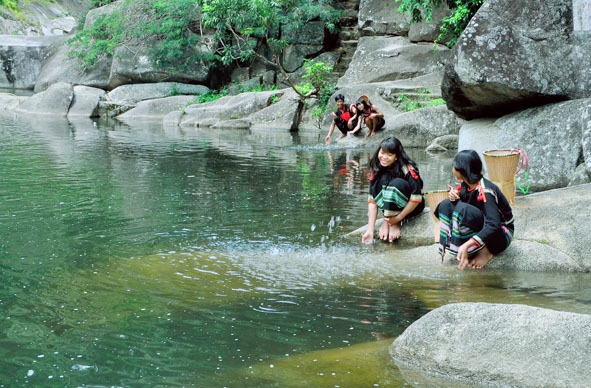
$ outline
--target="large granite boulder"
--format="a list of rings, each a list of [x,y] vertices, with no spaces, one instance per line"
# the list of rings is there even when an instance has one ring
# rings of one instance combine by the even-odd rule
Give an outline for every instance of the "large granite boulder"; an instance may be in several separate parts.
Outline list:
[[[150,53],[150,44],[143,41],[135,41],[116,48],[113,55],[110,72],[109,85],[111,88],[126,84],[139,83],[174,82],[185,83],[206,84],[209,82],[210,74],[214,69],[213,63],[208,63],[204,61],[195,62],[191,67],[181,72],[168,67],[156,66],[154,55]],[[193,51],[205,51],[209,49],[205,46],[194,47]]]
[[[442,94],[449,108],[465,119],[484,117],[499,117],[508,113],[561,100],[585,98],[591,96],[591,42],[588,31],[578,31],[573,28],[573,3],[580,8],[582,1],[558,0],[541,4],[536,0],[489,0],[482,5],[465,30],[454,47],[446,65],[442,86]]]
[[[194,63],[187,71],[179,72],[165,66],[156,66],[154,58],[150,51],[153,42],[135,41],[130,41],[123,45],[115,48],[113,55],[100,58],[94,66],[85,70],[80,61],[68,55],[70,48],[66,45],[61,45],[55,48],[51,55],[45,62],[43,68],[35,86],[36,93],[42,91],[55,82],[66,82],[101,88],[107,90],[111,90],[121,85],[135,83],[174,82],[196,84],[205,84],[209,82],[211,74],[215,70],[212,63]],[[118,1],[102,7],[96,8],[88,12],[85,21],[84,28],[89,29],[102,16],[115,12],[130,12],[128,8],[128,2]],[[202,45],[197,45],[190,50],[186,50],[188,54],[197,52],[201,53],[212,51],[208,45],[210,41],[208,35],[204,35],[201,40]]]
[[[591,379],[591,370],[588,366],[588,361],[591,357],[591,315],[557,311],[515,304],[458,303],[443,306],[432,311],[413,323],[391,344],[390,353],[406,380],[413,386],[430,387],[456,386],[477,387],[569,387],[576,388],[588,386]]]
[[[213,126],[221,122],[240,119],[244,120],[253,114],[263,110],[273,104],[274,101],[285,93],[281,91],[269,91],[267,92],[249,92],[234,96],[227,96],[214,101],[202,104],[195,104],[188,106],[183,110],[183,114],[179,124],[184,127],[188,126],[191,127]]]
[[[20,104],[29,98],[25,96],[18,96],[11,93],[0,93],[0,109],[13,111],[13,110],[17,109]]]
[[[106,98],[106,93],[103,89],[94,88],[82,85],[77,85],[73,87],[74,97],[71,106],[70,106],[67,114],[69,118],[76,117],[92,118],[99,117],[99,103]]]
[[[22,102],[16,110],[17,113],[32,115],[66,116],[74,99],[74,92],[73,87],[70,83],[59,82],[50,86],[46,91],[33,95]]]
[[[363,0],[359,1],[358,26],[361,36],[387,35],[408,36],[411,42],[434,42],[440,34],[440,29],[443,18],[449,15],[450,10],[446,3],[442,2],[441,6],[433,9],[432,17],[430,21],[424,20],[418,23],[410,23],[410,16],[399,14],[397,4],[393,4],[391,0]]]
[[[44,61],[50,50],[51,45],[57,42],[62,43],[65,39],[60,37],[0,35],[0,64],[2,71],[0,74],[0,88],[21,89],[33,89],[43,66]]]
[[[398,13],[397,6],[392,2],[388,0],[360,0],[359,4],[358,23],[358,27],[361,35],[365,36],[382,35],[390,35],[407,36],[410,28],[410,24],[405,16]]]
[[[141,101],[133,108],[117,116],[117,120],[126,121],[138,119],[156,119],[160,120],[170,112],[183,110],[193,102],[195,101],[195,97],[191,96],[181,95],[162,98],[158,98],[142,101]]]
[[[5,34],[25,36],[47,36],[66,35],[72,32],[83,18],[91,6],[91,0],[63,0],[58,2],[52,1],[35,1],[19,2],[18,14],[11,14],[10,10],[4,9],[0,18],[0,34]]]
[[[201,85],[186,84],[174,82],[162,82],[158,83],[151,83],[129,84],[120,86],[111,91],[107,95],[109,100],[113,101],[124,102],[133,104],[144,100],[164,98],[171,96],[182,95],[190,95],[194,96],[207,93],[211,90],[208,87]]]
[[[110,71],[112,62],[111,58],[104,57],[99,59],[95,66],[89,69],[83,70],[82,62],[78,59],[69,55],[69,46],[66,44],[56,44],[51,46],[49,53],[45,60],[34,85],[34,91],[37,93],[44,91],[52,85],[56,83],[63,82],[82,85],[109,90],[116,86],[110,84]]]
[[[179,72],[165,66],[155,66],[156,60],[150,53],[150,49],[155,42],[149,42],[133,40],[119,46],[113,52],[108,84],[110,90],[121,85],[134,83],[169,82],[192,83],[202,84],[206,83],[213,68],[213,63],[196,63],[185,71]],[[86,17],[84,29],[92,27],[101,16],[113,13],[128,13],[131,18],[134,11],[132,4],[124,1],[115,2],[89,11]],[[208,34],[204,34],[200,39],[201,43],[186,51],[187,55],[196,52],[210,52],[211,48],[207,46],[210,42]]]
[[[267,130],[289,132],[297,130],[300,122],[302,112],[304,108],[304,104],[292,89],[283,89],[280,94],[272,95],[272,100],[277,100],[262,109],[252,113],[248,116],[248,120],[251,124],[251,130]]]
[[[435,45],[431,43],[411,43],[407,37],[395,36],[397,37],[361,37],[351,63],[344,75],[337,83],[338,88],[350,85],[388,81],[411,78],[443,70],[444,63],[450,50],[445,45]]]
[[[306,58],[310,58],[322,52],[324,48],[325,35],[325,30],[324,23],[320,21],[312,21],[305,24],[302,28],[297,31],[291,31],[285,32],[285,36],[290,40],[291,44],[285,48],[282,57],[282,65],[287,72],[293,72],[302,67]]]
[[[460,130],[459,149],[474,149],[482,154],[485,150],[504,149],[524,149],[529,157],[529,183],[533,192],[568,186],[576,176],[580,179],[583,175],[576,174],[577,168],[581,172],[586,172],[587,177],[586,182],[591,182],[591,138],[590,123],[591,99],[580,99],[532,108],[496,119],[478,119],[465,122]],[[524,177],[520,174],[518,178]]]

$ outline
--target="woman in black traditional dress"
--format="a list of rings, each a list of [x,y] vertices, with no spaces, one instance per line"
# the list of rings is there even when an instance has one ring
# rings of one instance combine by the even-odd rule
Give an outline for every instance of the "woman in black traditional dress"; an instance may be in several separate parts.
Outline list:
[[[422,192],[423,183],[420,177],[418,166],[412,159],[408,157],[400,141],[394,137],[388,137],[381,142],[370,162],[370,183],[368,205],[368,229],[362,237],[362,242],[368,244],[373,242],[375,225],[378,213],[378,208],[383,210],[384,220],[379,232],[379,239],[391,242],[401,237],[401,222],[422,212],[425,206],[425,202]]]
[[[446,249],[459,261],[458,269],[469,267],[480,269],[487,265],[493,256],[505,250],[511,243],[514,233],[514,220],[511,207],[507,199],[502,192],[494,183],[483,177],[482,171],[483,165],[478,153],[473,150],[462,150],[454,156],[452,172],[460,184],[455,188],[450,187],[448,198],[440,203],[434,212],[440,223],[439,251],[443,260]]]

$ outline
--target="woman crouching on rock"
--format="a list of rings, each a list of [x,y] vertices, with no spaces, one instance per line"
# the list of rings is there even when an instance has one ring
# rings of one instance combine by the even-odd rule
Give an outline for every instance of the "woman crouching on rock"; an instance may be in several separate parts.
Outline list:
[[[426,205],[422,192],[423,182],[419,175],[418,165],[407,156],[400,141],[394,137],[388,137],[381,142],[378,148],[370,161],[370,174],[368,208],[368,228],[362,237],[362,242],[366,244],[372,243],[374,238],[374,230],[378,213],[378,208],[383,210],[384,220],[379,232],[379,238],[384,241],[393,242],[401,237],[401,222],[405,219],[420,214]]]
[[[467,267],[479,269],[487,265],[493,256],[505,250],[511,243],[514,233],[514,220],[511,207],[507,199],[499,188],[490,181],[484,178],[482,172],[483,165],[478,153],[473,150],[462,150],[454,156],[452,172],[460,184],[455,188],[450,187],[448,199],[442,201],[437,207],[434,212],[440,223],[439,251],[443,260],[446,249],[459,261],[458,269],[463,269]]]

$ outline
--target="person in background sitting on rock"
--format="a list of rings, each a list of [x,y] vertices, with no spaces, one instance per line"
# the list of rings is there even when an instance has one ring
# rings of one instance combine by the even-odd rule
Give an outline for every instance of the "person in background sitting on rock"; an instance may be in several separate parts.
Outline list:
[[[479,269],[487,265],[494,255],[502,252],[510,245],[514,234],[514,219],[511,207],[507,199],[499,188],[489,180],[484,178],[482,172],[483,164],[477,152],[473,150],[462,150],[454,156],[452,172],[460,184],[455,188],[450,187],[448,198],[442,201],[437,207],[434,212],[440,223],[439,251],[443,261],[446,248],[459,262],[458,268],[462,270],[467,267]]]
[[[357,110],[353,104],[349,108],[345,103],[345,99],[342,94],[338,94],[334,97],[338,108],[332,113],[333,119],[327,135],[325,138],[325,143],[329,144],[336,125],[341,133],[338,139],[345,137],[347,133],[357,126]]]
[[[359,115],[359,119],[357,125],[353,130],[352,133],[355,134],[360,131],[362,127],[362,123],[365,123],[369,131],[367,137],[375,135],[376,132],[384,127],[385,123],[384,114],[374,105],[369,102],[369,99],[359,98],[355,104],[357,111]]]
[[[406,154],[400,141],[394,137],[388,137],[381,142],[378,148],[370,161],[370,174],[368,208],[368,228],[362,237],[362,242],[366,244],[372,243],[374,238],[374,230],[378,213],[378,208],[383,210],[384,220],[379,232],[379,238],[384,241],[393,242],[401,237],[401,224],[403,220],[413,217],[421,213],[426,205],[422,192],[423,182],[420,177],[417,164]]]

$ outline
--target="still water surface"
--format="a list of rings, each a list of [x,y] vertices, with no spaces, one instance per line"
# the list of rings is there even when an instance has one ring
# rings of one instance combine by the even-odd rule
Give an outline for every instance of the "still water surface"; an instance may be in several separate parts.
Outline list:
[[[435,272],[396,262],[396,252],[402,244],[365,246],[344,235],[366,223],[367,162],[374,150],[321,144],[322,134],[294,135],[285,133],[226,130],[163,128],[157,123],[120,124],[115,122],[69,121],[44,117],[19,118],[8,115],[0,118],[0,346],[0,387],[393,387],[408,386],[387,354],[388,344],[410,324],[437,306],[458,301],[521,303],[578,312],[588,312],[591,301],[588,276],[502,273],[497,271],[460,272],[447,267]],[[420,150],[408,150],[420,164],[426,191],[442,188],[449,180],[451,155],[428,155]]]

